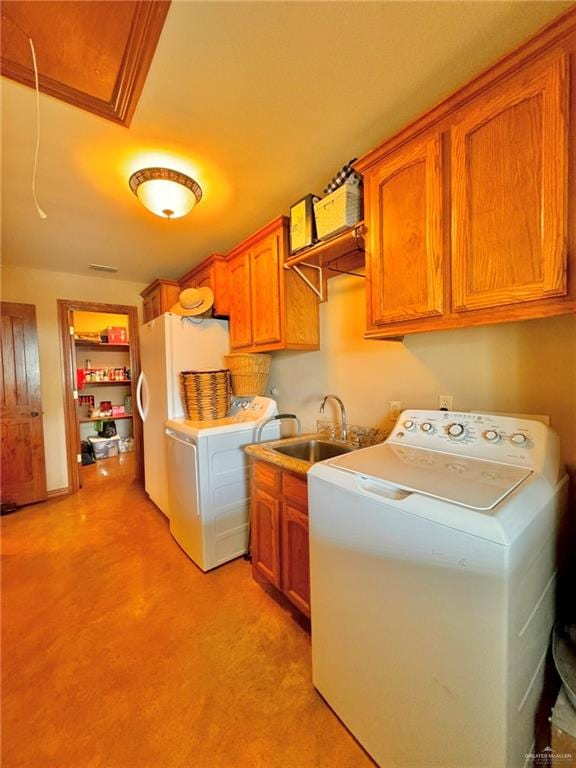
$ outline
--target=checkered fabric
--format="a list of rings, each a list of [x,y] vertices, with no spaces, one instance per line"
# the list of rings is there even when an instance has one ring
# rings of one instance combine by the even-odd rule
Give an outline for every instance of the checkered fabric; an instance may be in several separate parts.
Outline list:
[[[328,185],[324,188],[323,193],[326,195],[336,190],[346,182],[355,184],[356,186],[360,186],[362,179],[361,175],[356,172],[352,167],[357,158],[353,158],[341,168]]]

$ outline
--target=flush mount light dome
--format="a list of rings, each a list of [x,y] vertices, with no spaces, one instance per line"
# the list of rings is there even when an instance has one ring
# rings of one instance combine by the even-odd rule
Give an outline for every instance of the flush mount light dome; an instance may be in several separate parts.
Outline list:
[[[190,177],[175,170],[158,167],[137,170],[129,179],[130,188],[146,208],[159,216],[166,218],[179,218],[190,212],[202,196],[202,190],[198,183]]]

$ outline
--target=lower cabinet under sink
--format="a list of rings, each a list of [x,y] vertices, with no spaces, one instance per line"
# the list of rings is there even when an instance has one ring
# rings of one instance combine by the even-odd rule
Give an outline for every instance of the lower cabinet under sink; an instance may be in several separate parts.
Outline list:
[[[268,582],[285,595],[306,617],[310,617],[310,585],[309,560],[307,482],[306,475],[300,475],[269,463],[251,458],[251,548],[253,577],[260,582]]]

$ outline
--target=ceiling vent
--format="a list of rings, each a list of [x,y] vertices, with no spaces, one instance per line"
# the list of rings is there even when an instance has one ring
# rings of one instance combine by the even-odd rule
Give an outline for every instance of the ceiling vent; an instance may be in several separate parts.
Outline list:
[[[98,264],[89,264],[89,268],[96,271],[109,272],[113,273],[118,272],[118,267],[106,265]]]

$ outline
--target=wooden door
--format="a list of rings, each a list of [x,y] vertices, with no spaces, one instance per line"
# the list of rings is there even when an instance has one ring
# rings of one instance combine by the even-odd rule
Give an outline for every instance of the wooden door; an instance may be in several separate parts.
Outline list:
[[[260,489],[253,489],[251,504],[251,538],[252,566],[257,575],[264,578],[278,588],[281,588],[280,559],[280,502]]]
[[[279,236],[277,232],[268,236],[254,246],[250,252],[250,274],[252,321],[252,340],[254,345],[266,345],[280,343],[282,339],[281,306],[281,277],[280,249]]]
[[[385,158],[365,175],[366,195],[366,206],[369,240],[367,256],[367,302],[368,330],[391,322],[406,321],[440,315],[443,311],[443,277],[444,251],[442,223],[442,191],[441,136],[435,135],[428,138],[415,140]]]
[[[310,583],[308,518],[305,510],[298,506],[288,501],[283,504],[282,517],[282,564],[283,590],[286,595],[306,616],[310,617]]]
[[[515,75],[480,96],[466,108],[452,131],[452,282],[453,310],[460,311],[495,307],[567,294],[566,262],[567,220],[567,60],[563,52],[524,67]]]
[[[28,504],[44,500],[47,496],[39,361],[35,306],[31,305],[1,302],[1,337],[0,348],[2,364],[2,376],[0,380],[0,413],[3,426],[1,442],[2,487],[1,492],[2,503]]]
[[[229,266],[230,284],[230,343],[232,350],[252,346],[252,335],[250,277],[250,271],[249,256],[247,252],[242,252],[232,259]]]

